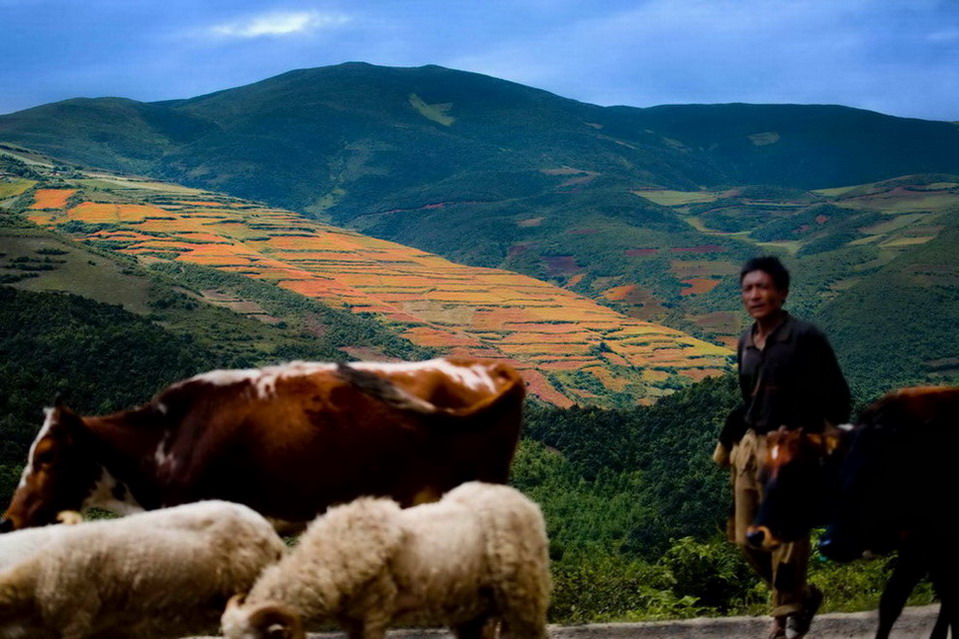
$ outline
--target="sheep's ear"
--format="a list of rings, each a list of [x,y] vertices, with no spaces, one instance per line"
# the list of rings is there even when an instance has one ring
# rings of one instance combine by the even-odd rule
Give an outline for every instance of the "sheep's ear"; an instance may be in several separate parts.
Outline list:
[[[266,639],[301,639],[305,637],[299,615],[285,605],[267,605],[252,612],[250,616],[250,625],[260,630],[260,635]]]
[[[242,605],[245,601],[246,595],[241,593],[233,595],[228,601],[226,605],[226,610],[231,610]]]
[[[280,623],[274,623],[266,629],[263,636],[267,639],[294,639],[292,628],[286,626]]]

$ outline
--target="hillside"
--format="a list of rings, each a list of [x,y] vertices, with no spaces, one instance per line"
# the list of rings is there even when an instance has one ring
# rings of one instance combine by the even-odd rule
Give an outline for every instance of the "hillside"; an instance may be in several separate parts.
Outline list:
[[[130,256],[166,275],[182,277],[183,265],[199,265],[262,282],[365,316],[376,317],[408,341],[425,349],[509,360],[525,372],[533,394],[562,407],[575,403],[621,405],[655,401],[657,397],[726,368],[729,351],[671,329],[626,317],[588,299],[531,278],[506,271],[463,266],[430,254],[305,219],[292,213],[217,194],[131,178],[78,172],[46,182],[42,176],[12,200],[28,220],[42,227],[60,229],[89,244]],[[194,293],[202,302],[225,303],[228,297],[220,287],[193,286]],[[358,356],[374,354],[358,346],[349,353]]]
[[[685,336],[670,345],[668,331],[631,319],[558,288],[494,269],[469,269],[428,254],[319,223],[255,202],[141,178],[83,171],[30,152],[0,150],[0,275],[0,349],[3,353],[0,494],[9,494],[39,419],[39,410],[58,389],[70,392],[71,406],[98,412],[141,400],[155,388],[200,368],[304,357],[425,357],[430,340],[442,351],[472,352],[472,344],[446,341],[452,336],[479,340],[486,354],[504,344],[516,351],[495,351],[549,382],[532,389],[560,404],[630,404],[619,409],[528,407],[525,439],[514,464],[514,483],[543,504],[550,536],[555,586],[553,620],[564,622],[759,613],[763,592],[734,549],[720,538],[729,478],[708,457],[727,410],[737,402],[734,378],[720,375],[689,386],[719,356],[661,359],[697,353],[698,343]],[[956,324],[955,192],[959,180],[950,176],[914,177],[823,192],[761,188],[686,191],[647,190],[640,194],[690,227],[721,241],[774,249],[789,255],[804,279],[790,305],[836,322],[829,333],[860,348],[859,369],[853,378],[876,386],[893,380],[955,379],[955,359],[949,355]],[[874,608],[878,585],[888,577],[889,562],[844,566],[812,561],[812,579],[830,593],[827,609]],[[729,255],[704,245],[691,252],[659,248],[667,263],[730,262]],[[736,298],[734,277],[686,272],[691,299],[705,300],[703,279]],[[836,210],[805,211],[833,197]],[[600,322],[615,315],[624,324],[617,332]],[[658,396],[683,386],[651,406],[635,406]],[[545,364],[560,365],[568,355],[570,370],[549,370]],[[751,216],[754,222],[742,229],[726,228]],[[295,286],[316,290],[313,299],[295,292]],[[83,297],[51,292],[75,288]],[[489,325],[468,323],[479,314]],[[629,295],[610,303],[632,304]],[[860,401],[866,387],[854,383]],[[928,587],[918,595],[929,602]]]
[[[146,104],[118,98],[69,100],[0,117],[0,138],[47,152],[63,161],[139,173],[305,213],[319,220],[433,253],[463,264],[506,269],[561,286],[639,320],[665,324],[708,340],[729,344],[742,325],[731,277],[744,259],[759,250],[781,250],[813,265],[812,289],[825,300],[832,294],[833,264],[847,264],[848,258],[829,253],[853,241],[868,249],[880,246],[881,257],[853,261],[864,278],[890,259],[889,244],[869,244],[869,211],[891,221],[900,205],[941,215],[957,195],[949,186],[922,195],[906,183],[890,197],[827,191],[914,175],[923,189],[923,174],[959,174],[959,129],[954,124],[898,118],[839,106],[765,105],[678,105],[649,108],[598,107],[495,78],[437,67],[391,68],[351,63],[291,72],[250,85],[188,99]],[[822,205],[840,206],[845,215],[823,214]]]

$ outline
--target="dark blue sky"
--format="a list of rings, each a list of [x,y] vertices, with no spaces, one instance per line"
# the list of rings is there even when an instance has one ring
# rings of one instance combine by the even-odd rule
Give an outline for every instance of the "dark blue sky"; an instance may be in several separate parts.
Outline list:
[[[959,0],[145,0],[0,0],[0,114],[67,98],[117,96],[147,101],[189,97],[256,81],[293,69],[360,61],[393,66],[434,64],[501,77],[590,103],[644,105],[721,102],[842,104],[900,116],[959,121]]]

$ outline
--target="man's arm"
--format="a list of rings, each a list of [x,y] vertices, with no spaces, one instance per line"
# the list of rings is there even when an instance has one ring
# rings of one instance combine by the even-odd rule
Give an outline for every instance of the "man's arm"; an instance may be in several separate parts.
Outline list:
[[[837,425],[849,422],[851,410],[851,394],[833,349],[824,334],[819,333],[811,344],[812,348],[811,370],[809,372],[814,383],[824,418],[831,424]]]

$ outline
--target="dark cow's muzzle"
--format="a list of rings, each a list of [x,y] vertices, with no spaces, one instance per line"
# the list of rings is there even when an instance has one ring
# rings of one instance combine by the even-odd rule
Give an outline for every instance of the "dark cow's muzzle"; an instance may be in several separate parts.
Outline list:
[[[774,535],[768,527],[764,526],[754,526],[748,526],[746,534],[746,541],[749,546],[760,549],[769,550],[779,546],[782,542]]]
[[[0,533],[5,533],[10,532],[14,530],[14,521],[8,518],[3,518],[5,519],[0,520]]]
[[[838,539],[827,532],[827,534],[818,542],[818,548],[821,554],[828,559],[840,562],[847,562],[862,558],[866,555],[866,550],[860,546],[855,544],[843,543]]]

